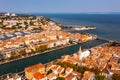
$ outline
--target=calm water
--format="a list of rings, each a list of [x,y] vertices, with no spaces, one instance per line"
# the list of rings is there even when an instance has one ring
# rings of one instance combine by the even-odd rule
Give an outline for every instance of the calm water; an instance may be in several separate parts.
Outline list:
[[[108,39],[110,39],[120,41],[120,14],[34,14],[40,16],[40,15],[42,16],[46,16],[51,18],[55,21],[64,25],[81,25],[79,26],[93,25],[97,27],[97,29],[96,30],[82,31],[77,31],[80,32],[86,32],[96,34],[101,37]]]
[[[86,32],[96,34],[101,37],[109,39],[116,40],[120,41],[120,15],[118,14],[114,15],[116,14],[36,14],[34,15],[42,16],[46,16],[51,18],[59,23],[60,23],[64,25],[81,25],[79,26],[93,25],[97,27],[97,29],[95,30],[83,31],[84,32]],[[72,54],[77,51],[78,51],[79,47],[79,46],[83,46],[81,47],[84,48],[84,49],[93,47],[106,42],[105,40],[93,40],[95,41],[90,41],[86,43],[82,44],[78,44],[70,47],[68,47],[61,49],[49,52],[48,52],[45,54],[35,56],[25,59],[17,61],[14,62],[1,65],[0,66],[0,75],[6,74],[9,73],[13,73],[23,71],[25,67],[36,64],[40,62],[42,63],[46,63],[53,60],[61,57],[62,55],[66,54],[70,53],[68,54]],[[78,31],[78,32],[82,32],[82,31]]]
[[[56,50],[49,52],[48,52],[44,54],[42,54],[28,58],[17,61],[16,61],[9,63],[1,65],[0,66],[0,75],[3,75],[9,73],[13,73],[23,71],[25,67],[39,63],[46,63],[53,60],[61,57],[62,55],[67,54],[73,54],[73,53],[78,51],[80,46],[83,48],[81,49],[85,49],[93,47],[107,42],[108,41],[102,40],[92,40],[94,41],[90,41],[82,44],[78,44],[73,46],[68,47],[57,50]]]

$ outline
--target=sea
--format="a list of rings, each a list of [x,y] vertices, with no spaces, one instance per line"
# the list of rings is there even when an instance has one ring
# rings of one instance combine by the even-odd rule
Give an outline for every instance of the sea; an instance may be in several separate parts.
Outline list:
[[[80,26],[94,26],[97,28],[93,30],[77,31],[70,31],[73,32],[85,32],[98,35],[99,37],[109,40],[114,40],[120,42],[120,14],[35,14],[33,15],[39,16],[43,16],[48,17],[55,21],[56,22],[61,24],[64,25]]]

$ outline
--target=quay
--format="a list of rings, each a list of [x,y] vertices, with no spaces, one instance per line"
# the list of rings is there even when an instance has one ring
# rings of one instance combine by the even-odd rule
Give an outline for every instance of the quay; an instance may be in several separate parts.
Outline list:
[[[45,54],[39,54],[26,58],[25,58],[11,62],[3,64],[0,64],[0,76],[4,75],[5,74],[11,73],[15,73],[23,71],[25,67],[27,67],[31,65],[37,64],[38,63],[42,63],[44,64],[56,59],[60,58],[62,55],[69,54],[73,54],[73,53],[78,51],[79,50],[79,46],[81,46],[83,50],[84,49],[89,49],[89,48],[97,46],[108,42],[108,41],[100,39],[96,40],[92,40],[84,43],[77,44],[70,46],[69,46],[62,48],[49,51],[45,52]]]

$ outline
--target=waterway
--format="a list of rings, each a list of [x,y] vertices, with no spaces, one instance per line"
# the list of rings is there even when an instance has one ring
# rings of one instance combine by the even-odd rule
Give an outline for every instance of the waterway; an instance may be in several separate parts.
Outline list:
[[[73,53],[78,51],[80,46],[83,48],[81,49],[86,49],[97,46],[99,45],[108,42],[105,40],[100,39],[98,40],[94,40],[79,44],[74,45],[72,46],[66,47],[61,49],[48,52],[44,53],[46,54],[41,54],[27,58],[12,62],[4,64],[1,64],[0,67],[0,76],[6,74],[10,73],[14,73],[18,72],[23,71],[25,67],[39,63],[46,63],[59,58],[63,55],[68,54],[73,54]]]

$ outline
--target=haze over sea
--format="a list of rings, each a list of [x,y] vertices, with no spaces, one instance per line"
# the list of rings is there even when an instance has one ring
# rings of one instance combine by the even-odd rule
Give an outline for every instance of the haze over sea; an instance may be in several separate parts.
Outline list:
[[[86,32],[94,34],[96,34],[100,37],[112,40],[115,40],[120,42],[120,14],[36,14],[34,15],[41,16],[45,16],[49,17],[53,20],[64,25],[74,25],[79,26],[77,25],[82,26],[92,25],[96,26],[96,29],[95,30],[79,31],[75,31],[78,32]]]

